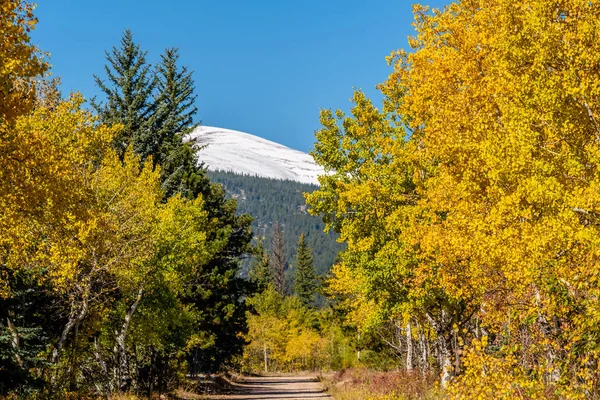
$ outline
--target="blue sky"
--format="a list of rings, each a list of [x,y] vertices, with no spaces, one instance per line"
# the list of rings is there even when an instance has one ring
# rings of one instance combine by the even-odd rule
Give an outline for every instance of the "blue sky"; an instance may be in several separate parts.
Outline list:
[[[412,26],[411,0],[301,0],[227,1],[185,0],[166,2],[162,0],[105,0],[99,1],[53,0],[40,1],[36,13],[40,21],[33,35],[33,41],[50,54],[54,74],[62,77],[64,91],[78,90],[88,98],[98,94],[92,74],[101,74],[105,63],[104,52],[118,43],[124,29],[132,29],[137,42],[148,52],[149,62],[156,62],[165,47],[179,47],[182,63],[193,69],[197,95],[198,118],[205,125],[243,130],[306,152],[312,148],[320,108],[348,108],[353,87],[361,88],[376,99],[375,85],[385,79],[390,71],[384,59],[394,49],[407,48],[406,37],[414,32]],[[449,1],[423,0],[422,4],[440,8]]]

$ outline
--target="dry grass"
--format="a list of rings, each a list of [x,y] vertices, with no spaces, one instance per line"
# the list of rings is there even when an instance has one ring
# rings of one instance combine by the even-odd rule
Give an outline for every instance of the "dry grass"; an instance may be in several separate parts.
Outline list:
[[[426,374],[416,371],[401,371],[387,372],[375,371],[364,368],[356,368],[342,371],[323,381],[336,400],[432,400],[438,398],[435,377],[430,374]]]
[[[202,377],[194,379],[189,379],[185,381],[176,389],[169,393],[159,394],[154,394],[151,398],[153,400],[198,400],[207,399],[210,395],[231,393],[234,390],[235,382],[240,378],[236,376],[218,375]],[[112,400],[148,400],[150,398],[146,396],[137,396],[129,394],[114,394],[107,399]]]
[[[174,391],[170,397],[171,399],[184,400],[199,400],[208,398],[204,395],[201,395],[183,388],[179,388]]]

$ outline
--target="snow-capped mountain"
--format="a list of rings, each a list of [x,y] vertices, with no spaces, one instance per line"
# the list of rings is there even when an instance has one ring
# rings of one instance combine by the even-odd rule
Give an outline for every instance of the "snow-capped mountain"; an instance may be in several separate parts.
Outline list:
[[[289,148],[280,144],[244,132],[214,127],[200,126],[189,135],[201,146],[206,145],[206,148],[199,151],[199,160],[204,162],[208,169],[214,171],[220,170],[233,172],[239,174],[249,175],[284,180],[290,180],[303,183],[318,184],[317,176],[324,173],[323,168],[317,164],[309,154]]]

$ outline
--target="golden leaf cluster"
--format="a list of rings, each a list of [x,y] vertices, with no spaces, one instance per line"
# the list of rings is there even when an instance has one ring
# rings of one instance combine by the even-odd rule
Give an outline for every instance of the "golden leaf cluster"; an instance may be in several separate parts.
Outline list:
[[[435,331],[441,368],[451,377],[457,397],[529,398],[553,395],[570,398],[596,397],[600,389],[599,302],[600,254],[600,3],[583,0],[550,1],[462,0],[439,10],[414,6],[416,35],[410,39],[411,52],[395,51],[388,59],[394,70],[380,88],[385,97],[381,112],[358,91],[350,117],[324,110],[313,156],[332,173],[320,178],[321,189],[306,198],[316,214],[322,214],[331,227],[339,230],[349,247],[336,271],[333,288],[344,295],[357,312],[373,302],[376,309],[355,316],[357,326],[382,317],[412,320]]]

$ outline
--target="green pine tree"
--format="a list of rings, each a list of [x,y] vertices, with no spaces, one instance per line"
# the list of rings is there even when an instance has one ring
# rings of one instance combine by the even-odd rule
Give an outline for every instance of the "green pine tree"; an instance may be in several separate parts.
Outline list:
[[[126,29],[119,48],[114,47],[110,53],[106,52],[108,64],[104,67],[108,82],[103,81],[100,77],[95,76],[96,83],[105,94],[107,101],[98,103],[94,98],[91,103],[99,114],[101,122],[108,124],[121,124],[125,127],[115,141],[115,146],[121,155],[129,145],[133,145],[134,151],[144,159],[152,155],[154,165],[161,165],[162,184],[167,198],[178,192],[189,198],[194,198],[200,193],[211,191],[209,178],[203,168],[198,167],[197,149],[194,141],[184,141],[185,136],[191,132],[197,125],[194,121],[194,116],[197,112],[195,105],[194,83],[191,72],[185,67],[178,66],[179,53],[177,49],[171,48],[165,50],[154,72],[146,60],[147,52],[143,51],[134,41],[132,32]]]
[[[157,152],[156,138],[153,132],[153,121],[155,113],[155,104],[152,99],[152,95],[157,83],[156,78],[151,69],[151,65],[146,62],[147,52],[142,51],[139,45],[134,42],[131,30],[126,30],[121,40],[120,47],[113,47],[111,52],[105,52],[109,64],[104,67],[108,82],[95,75],[94,76],[96,83],[106,96],[106,102],[97,102],[95,98],[90,101],[94,109],[98,112],[101,122],[111,125],[122,124],[124,128],[115,140],[115,147],[121,156],[129,145],[133,145],[134,151],[141,156],[143,160]]]
[[[34,398],[39,395],[44,383],[43,377],[38,374],[50,365],[44,351],[55,341],[63,321],[62,317],[56,317],[61,313],[68,312],[68,308],[63,307],[65,297],[61,298],[48,286],[40,282],[38,277],[31,271],[16,271],[9,269],[4,265],[0,264],[0,274],[6,279],[11,291],[11,295],[7,297],[0,296],[0,398],[4,398],[12,392],[13,396],[7,398]]]
[[[195,182],[199,177],[202,182],[207,179],[198,175],[205,175],[197,166],[198,162],[195,146],[195,141],[189,140],[184,142],[184,138],[198,126],[194,121],[194,115],[198,112],[195,102],[197,97],[194,93],[194,83],[191,72],[184,66],[179,68],[178,63],[179,55],[177,48],[167,48],[161,56],[161,61],[156,68],[157,78],[157,93],[155,99],[156,108],[154,121],[154,125],[157,147],[157,155],[154,162],[160,163],[163,185],[167,197],[177,192],[189,197],[194,191]]]
[[[314,304],[317,286],[317,278],[313,258],[312,251],[306,242],[304,233],[302,233],[299,238],[297,247],[296,260],[296,267],[294,283],[294,294],[306,305]]]
[[[262,240],[258,240],[257,244],[253,250],[253,254],[255,261],[251,266],[249,272],[249,276],[251,280],[257,287],[260,291],[264,291],[268,286],[273,284],[273,279],[270,267],[270,258],[268,252],[266,251]]]

